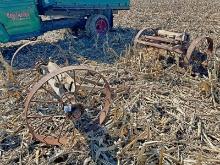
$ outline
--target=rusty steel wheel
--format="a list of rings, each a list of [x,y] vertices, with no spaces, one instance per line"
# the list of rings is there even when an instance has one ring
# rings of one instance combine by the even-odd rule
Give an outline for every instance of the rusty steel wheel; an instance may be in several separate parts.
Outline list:
[[[45,76],[37,83],[33,87],[26,99],[24,111],[27,125],[31,134],[37,140],[52,145],[64,145],[71,141],[73,137],[73,132],[75,128],[74,124],[81,120],[82,127],[91,126],[91,123],[99,125],[103,123],[109,110],[111,98],[110,86],[105,78],[97,72],[90,69],[90,68],[82,66],[70,66],[61,68],[50,73]]]
[[[196,71],[201,69],[203,70],[207,69],[208,65],[208,62],[211,58],[213,51],[213,40],[209,37],[200,37],[194,40],[193,40],[188,49],[186,55],[184,59],[185,64],[188,65],[192,65],[195,69]]]
[[[15,52],[12,57],[11,62],[11,67],[15,69],[21,69],[34,68],[35,64],[40,60],[45,61],[45,62],[49,60],[49,58],[56,60],[62,61],[64,63],[66,60],[65,53],[63,49],[58,45],[51,43],[46,42],[44,41],[39,40],[35,41],[30,41],[19,47]]]

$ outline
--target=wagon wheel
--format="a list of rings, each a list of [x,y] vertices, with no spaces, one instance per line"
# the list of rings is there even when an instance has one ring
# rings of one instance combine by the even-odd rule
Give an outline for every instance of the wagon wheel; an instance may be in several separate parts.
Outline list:
[[[93,36],[91,37],[97,36],[97,35],[101,37],[102,36],[104,36],[110,29],[110,23],[108,18],[104,15],[98,14],[94,14],[96,15],[91,15],[88,19],[85,26],[86,31],[88,35],[89,36]]]
[[[67,67],[61,68],[43,77],[39,82],[34,85],[27,98],[24,111],[27,125],[31,134],[37,140],[52,145],[64,145],[69,143],[73,137],[74,125],[78,125],[81,131],[88,129],[96,129],[92,126],[98,125],[103,123],[109,110],[111,97],[110,87],[107,81],[101,74],[86,67],[80,66],[69,66]]]
[[[187,51],[186,55],[184,59],[185,64],[189,66],[190,64],[192,67],[192,71],[195,72],[199,73],[202,75],[207,75],[208,73],[207,68],[208,70],[208,63],[211,59],[211,58],[213,51],[213,40],[209,37],[200,37],[194,40],[193,40]]]
[[[45,62],[49,60],[49,58],[52,58],[53,60],[57,60],[62,62],[63,64],[66,60],[65,53],[63,49],[58,45],[52,43],[48,43],[43,41],[37,40],[39,41],[31,41],[19,47],[13,55],[11,61],[11,67],[13,67],[15,69],[21,69],[34,68],[35,64],[40,60],[45,61]]]
[[[144,43],[143,44],[144,38],[145,35],[150,36],[156,35],[156,31],[154,29],[148,28],[144,28],[140,30],[137,34],[134,39],[134,48],[138,48],[137,45],[143,45]]]

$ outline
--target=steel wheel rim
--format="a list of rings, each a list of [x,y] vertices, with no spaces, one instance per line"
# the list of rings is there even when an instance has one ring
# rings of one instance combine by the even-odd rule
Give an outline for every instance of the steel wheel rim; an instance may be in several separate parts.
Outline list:
[[[17,68],[13,65],[18,64],[19,64],[18,59],[16,61],[16,58],[20,58],[19,55],[19,53],[20,53],[26,49],[26,53],[24,57],[29,59],[30,58],[35,58],[35,59],[37,63],[39,59],[37,59],[36,58],[37,57],[39,58],[39,55],[45,54],[48,51],[52,51],[51,55],[59,54],[55,51],[57,51],[62,54],[63,57],[62,57],[65,61],[68,59],[66,59],[64,50],[58,45],[52,43],[48,43],[44,41],[40,40],[36,40],[38,41],[30,41],[21,46],[17,49],[13,55],[10,63],[12,68]],[[44,44],[42,45],[38,45],[36,46],[40,46],[41,49],[37,49],[40,50],[39,54],[36,54],[36,50],[32,51],[32,49],[34,49],[35,44]],[[35,65],[35,63],[31,66],[34,67]],[[48,50],[48,48],[52,49],[50,50]],[[44,49],[41,48],[44,47]],[[43,51],[43,52],[40,51],[44,50]],[[24,55],[22,54],[20,54],[20,55]],[[52,48],[49,47],[54,47]],[[27,56],[30,55],[32,56]]]
[[[207,57],[207,59],[211,56],[214,48],[213,48],[214,46],[213,41],[210,37],[206,37],[202,36],[204,37],[200,37],[194,40],[193,40],[188,49],[185,57],[184,60],[186,64],[190,64],[190,62],[192,59],[193,53],[199,45],[204,40],[206,40],[208,46],[204,55],[208,56]]]
[[[24,112],[26,120],[27,128],[28,126],[29,130],[33,137],[34,138],[39,141],[43,142],[50,145],[64,145],[68,142],[68,138],[65,136],[59,136],[58,138],[53,136],[45,135],[47,136],[37,133],[36,132],[36,131],[30,120],[31,118],[30,114],[31,114],[29,110],[32,99],[39,89],[41,89],[42,85],[43,85],[50,80],[56,76],[71,70],[86,70],[94,72],[96,71],[94,71],[86,67],[80,66],[67,66],[69,67],[65,67],[53,72],[42,78],[38,83],[34,85],[30,93],[29,94],[25,103],[25,107]],[[105,95],[104,104],[103,108],[99,114],[98,119],[93,121],[95,123],[97,123],[102,124],[106,118],[107,115],[109,110],[111,98],[110,87],[106,79],[100,74],[96,72],[104,82],[104,89]],[[68,120],[67,116],[57,116],[64,119],[62,120],[65,124],[66,121],[64,120]],[[49,116],[43,116],[48,119],[48,123],[50,119],[51,120]],[[61,134],[63,130],[62,129],[64,128],[61,128]],[[55,116],[51,116],[54,118],[55,118]],[[61,127],[64,127],[62,124]]]
[[[184,58],[184,62],[186,66],[192,66],[192,73],[198,73],[199,75],[203,75],[208,76],[208,65],[210,60],[211,60],[213,53],[214,45],[213,40],[209,37],[204,36],[194,39],[188,48],[186,54]],[[206,45],[203,45],[204,44]]]

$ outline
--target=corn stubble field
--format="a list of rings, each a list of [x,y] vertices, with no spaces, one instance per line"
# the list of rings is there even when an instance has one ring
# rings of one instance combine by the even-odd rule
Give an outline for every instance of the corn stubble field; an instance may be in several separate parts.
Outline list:
[[[149,51],[132,49],[133,36],[143,27],[159,28],[171,31],[181,32],[185,31],[190,33],[193,38],[203,35],[213,37],[216,49],[220,40],[220,0],[132,0],[132,6],[130,11],[121,11],[115,18],[115,30],[109,34],[104,44],[95,39],[91,40],[81,34],[77,39],[68,34],[66,30],[61,30],[57,32],[50,32],[39,38],[44,41],[32,46],[37,53],[46,43],[54,43],[62,48],[63,52],[57,52],[53,59],[62,61],[63,56],[68,59],[70,64],[85,64],[94,68],[106,77],[114,91],[110,112],[102,130],[103,134],[97,133],[90,135],[83,135],[76,131],[73,145],[65,146],[49,146],[43,143],[35,142],[30,136],[23,115],[24,102],[28,91],[28,85],[34,75],[33,71],[27,68],[34,61],[25,59],[26,54],[21,56],[17,64],[22,64],[26,68],[15,72],[13,76],[9,71],[1,70],[1,84],[0,117],[0,164],[81,164],[85,165],[100,164],[133,164],[142,165],[147,164],[154,165],[181,164],[210,165],[220,164],[220,78],[219,73],[213,76],[210,68],[209,77],[191,76],[189,72],[182,69],[175,64],[164,67],[163,61],[158,60],[158,54],[165,55],[165,51],[154,50]],[[26,41],[2,45],[3,55],[8,60],[12,52]],[[220,66],[218,50],[215,54],[216,63]],[[42,58],[46,59],[51,56],[50,51]]]

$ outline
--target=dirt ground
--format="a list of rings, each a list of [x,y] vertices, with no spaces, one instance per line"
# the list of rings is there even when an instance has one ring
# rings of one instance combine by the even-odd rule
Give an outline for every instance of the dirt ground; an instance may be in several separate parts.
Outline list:
[[[114,18],[115,25],[113,31],[109,33],[104,40],[87,38],[84,32],[80,32],[78,37],[70,35],[66,29],[47,33],[26,49],[17,54],[13,64],[14,75],[10,75],[10,71],[1,70],[0,93],[1,91],[0,110],[0,164],[81,164],[86,165],[99,164],[152,165],[156,164],[163,165],[169,164],[210,165],[220,164],[220,68],[215,74],[216,68],[210,67],[208,76],[197,74],[193,76],[190,71],[180,67],[175,63],[169,64],[156,58],[160,56],[167,56],[167,52],[154,49],[133,49],[133,40],[138,30],[145,27],[180,32],[188,32],[193,39],[199,36],[210,36],[214,41],[214,47],[218,49],[220,28],[220,0],[132,0],[130,11],[121,11]],[[26,97],[32,86],[30,84],[37,74],[33,68],[35,64],[40,58],[44,61],[52,60],[61,65],[85,65],[93,68],[107,79],[112,89],[112,100],[109,114],[103,126],[93,133],[87,132],[83,134],[76,130],[74,145],[64,146],[53,146],[38,142],[32,139],[27,128],[23,111]],[[1,45],[3,55],[7,62],[11,61],[14,51],[28,41],[20,41]],[[215,50],[213,54],[216,66],[220,66],[220,56]]]

